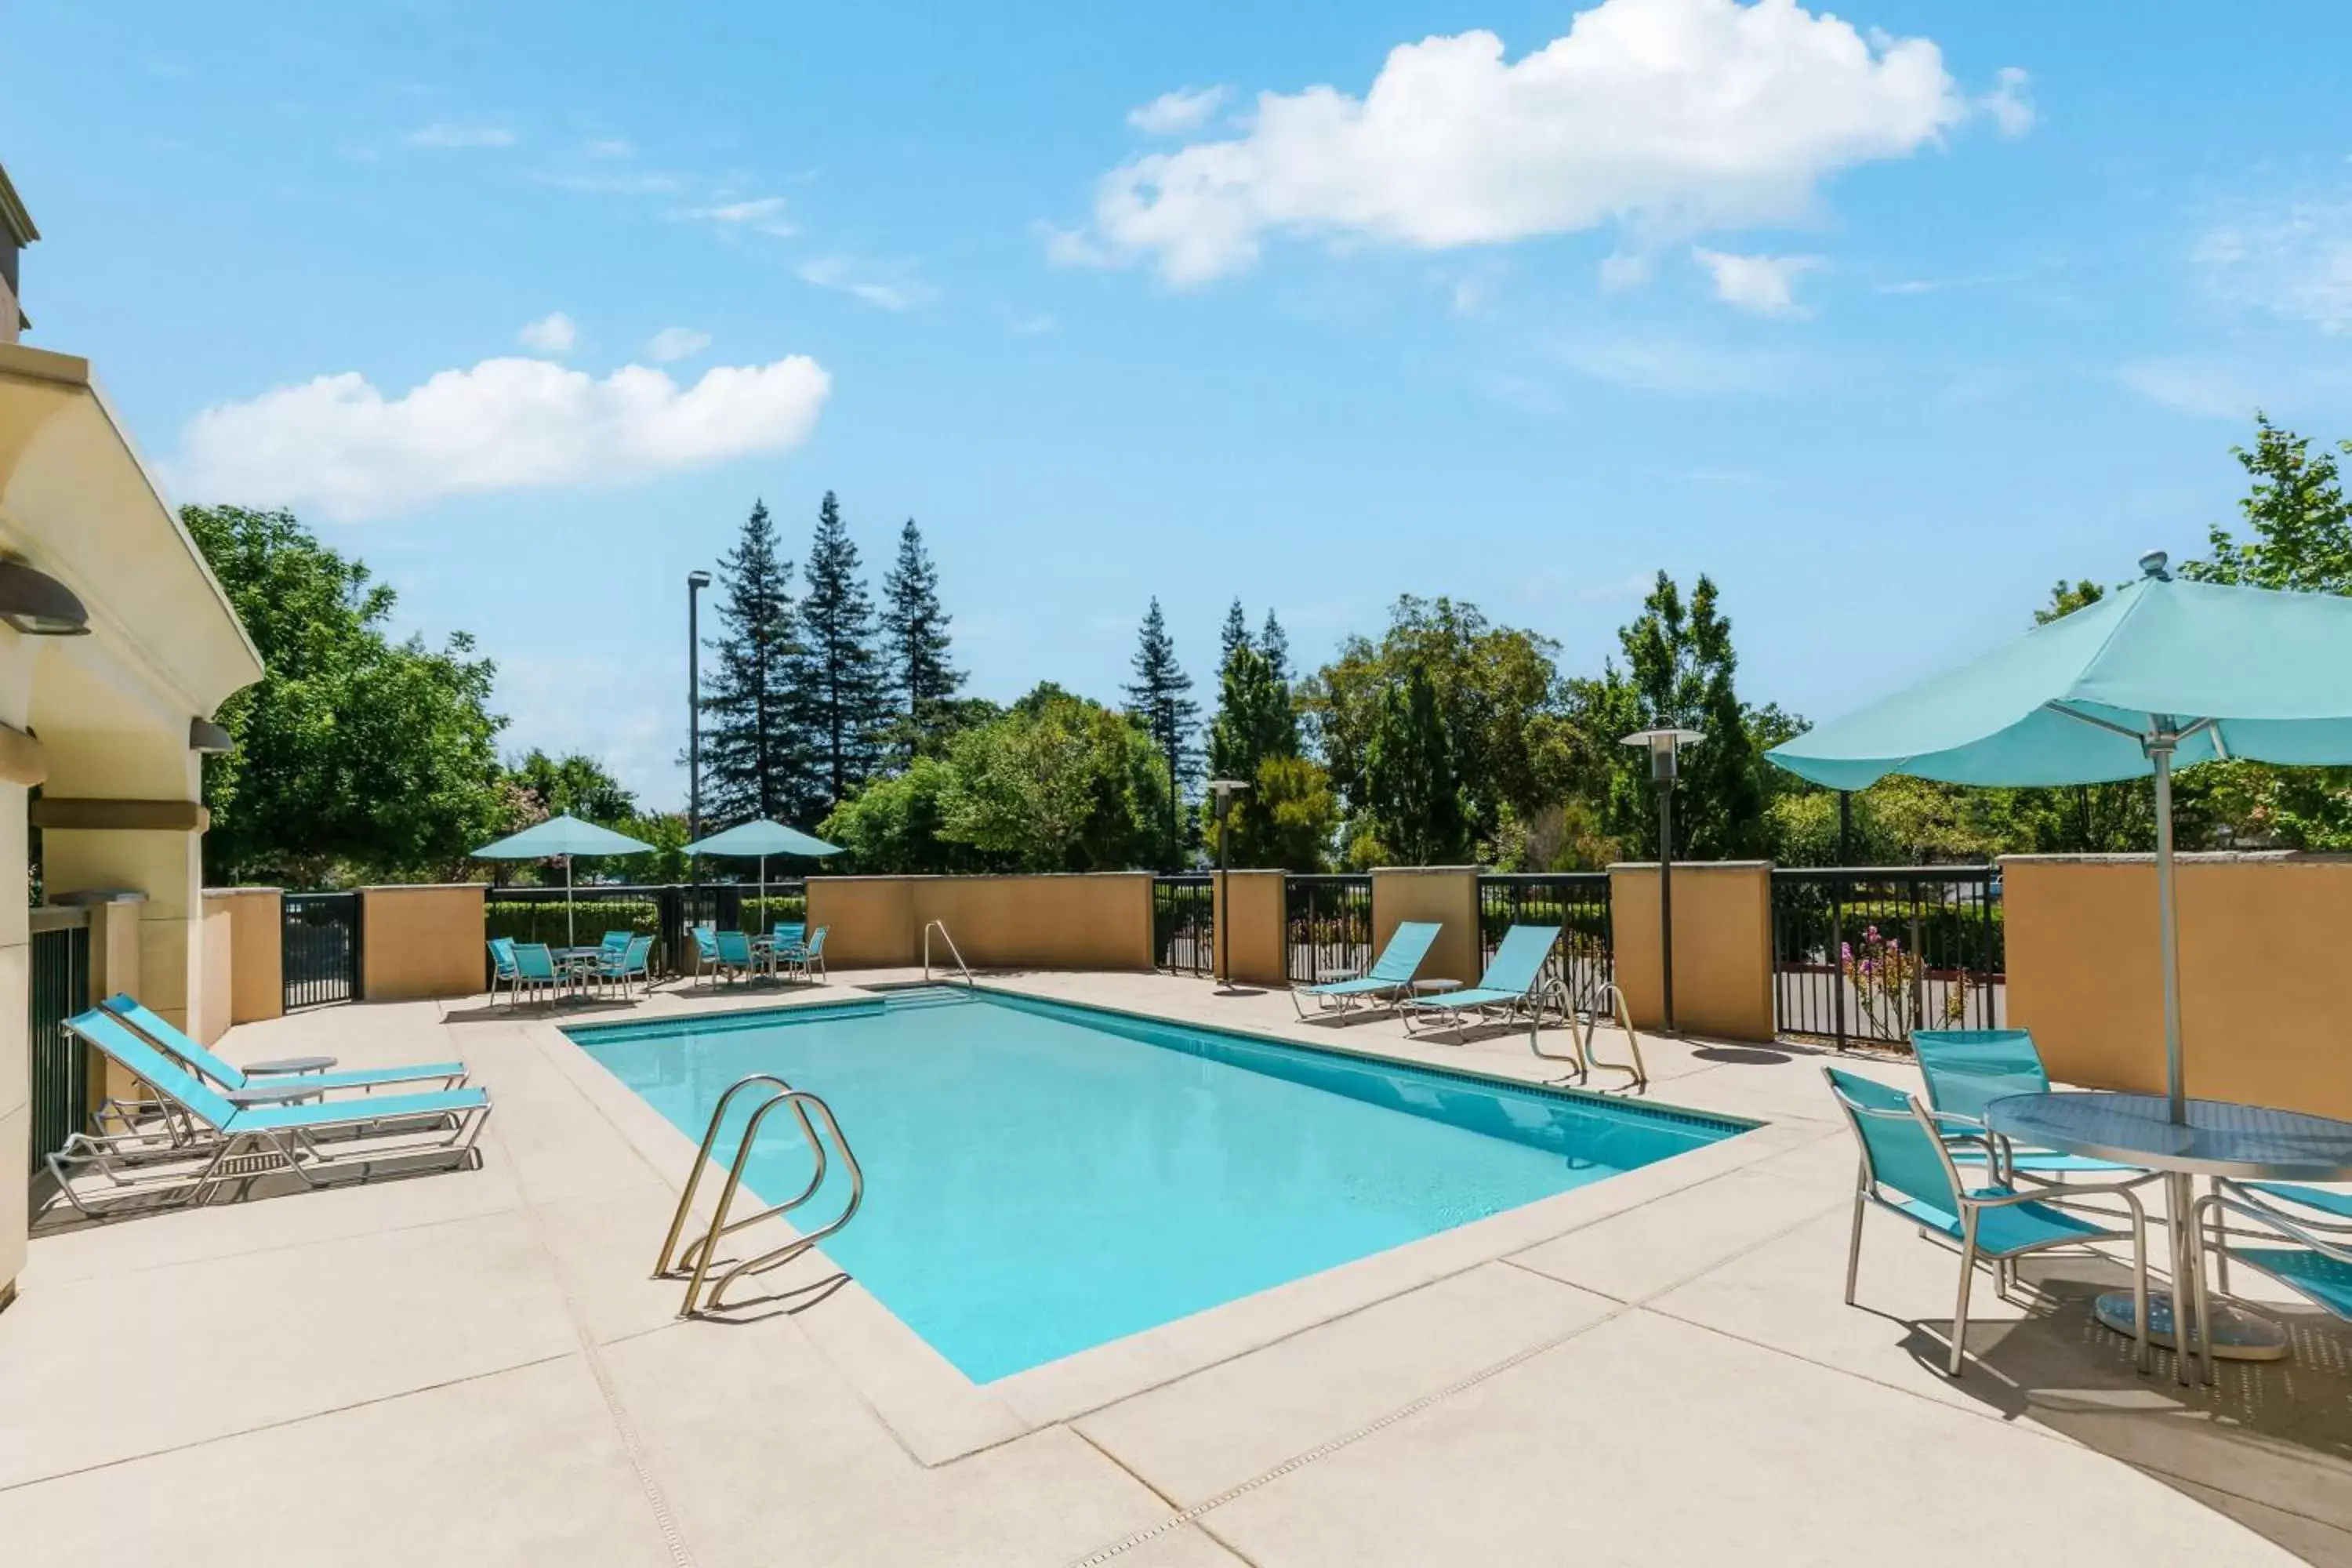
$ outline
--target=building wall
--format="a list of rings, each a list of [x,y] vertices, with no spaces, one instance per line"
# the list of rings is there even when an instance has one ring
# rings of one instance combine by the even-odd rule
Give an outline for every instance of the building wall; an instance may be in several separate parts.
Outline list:
[[[191,1007],[189,1033],[201,1043],[209,1046],[226,1033],[231,1025],[236,931],[235,917],[226,901],[206,897],[202,920],[202,963],[200,986]]]
[[[227,998],[229,1022],[236,1024],[277,1018],[284,1012],[282,889],[271,888],[242,888],[206,890],[206,907],[226,909],[233,918],[233,967],[229,978]]]
[[[1139,970],[1153,968],[1150,872],[1032,876],[808,878],[809,924],[827,926],[826,962],[835,968],[912,965],[921,962],[923,927],[933,919],[944,923],[965,960],[972,966]],[[933,967],[949,961],[943,946],[934,942]]]
[[[482,991],[485,966],[485,889],[481,883],[373,887],[362,889],[362,994],[372,1002],[475,995]]]
[[[26,744],[10,748],[0,772],[0,1306],[11,1300],[26,1256],[29,1207],[28,1173],[30,1156],[29,919],[27,800],[29,785],[41,782],[47,767],[42,747],[23,734],[27,714],[33,660],[32,641],[0,625],[0,721]]]
[[[1672,875],[1675,1022],[1681,1032],[1726,1038],[1769,1041],[1776,1037],[1770,929],[1770,865],[1766,862],[1675,862]],[[1663,1023],[1664,987],[1657,868],[1653,864],[1619,864],[1610,868],[1614,975],[1637,1027],[1654,1028]]]
[[[1400,923],[1411,921],[1437,921],[1444,927],[1417,973],[1423,978],[1457,978],[1466,986],[1475,984],[1484,970],[1479,932],[1478,868],[1382,868],[1372,872],[1372,951],[1377,956]]]
[[[2352,1119],[2352,1014],[2345,1006],[2346,943],[2352,931],[2352,861],[2328,856],[2183,856],[2177,870],[2184,1079],[2190,1095]],[[2166,1080],[2156,874],[2150,857],[2016,857],[2002,860],[2008,1022],[2030,1029],[2053,1079],[2080,1086],[2164,1092]]]
[[[1281,986],[1289,984],[1286,903],[1286,874],[1277,869],[1225,872],[1223,889],[1213,887],[1215,909],[1212,962],[1234,980],[1248,984]]]

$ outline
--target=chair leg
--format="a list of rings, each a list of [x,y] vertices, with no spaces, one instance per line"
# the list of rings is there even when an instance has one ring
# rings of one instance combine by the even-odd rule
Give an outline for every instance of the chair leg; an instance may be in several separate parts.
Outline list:
[[[1864,1193],[1857,1191],[1853,1205],[1843,1302],[1850,1307],[1854,1305],[1857,1291],[1858,1271],[1866,1200]]]
[[[1951,1334],[1948,1375],[1955,1379],[1961,1375],[1968,1323],[1969,1305],[1976,1258],[1973,1215],[1965,1226],[1960,1269]]]

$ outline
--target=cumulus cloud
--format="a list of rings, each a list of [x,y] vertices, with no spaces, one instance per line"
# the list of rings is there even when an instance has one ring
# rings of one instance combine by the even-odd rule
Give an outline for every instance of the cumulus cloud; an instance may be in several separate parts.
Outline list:
[[[763,365],[712,368],[688,388],[652,367],[626,365],[603,379],[548,361],[509,357],[442,372],[397,397],[387,397],[356,372],[327,376],[205,410],[184,426],[172,472],[175,489],[187,496],[307,506],[342,521],[383,516],[448,496],[614,481],[796,447],[809,436],[830,391],[830,374],[810,357],[792,356]]]
[[[646,348],[646,356],[658,363],[669,363],[690,357],[708,348],[712,340],[709,333],[690,328],[674,326],[662,329],[649,339]]]
[[[569,352],[577,343],[577,326],[564,312],[557,311],[527,324],[518,331],[517,339],[524,346],[542,353],[562,354]]]
[[[518,140],[516,133],[508,128],[493,124],[438,122],[409,133],[404,139],[412,146],[439,150],[501,148],[513,145]]]
[[[1805,313],[1794,297],[1793,285],[1796,277],[1822,266],[1820,257],[1742,255],[1694,247],[1693,257],[1710,273],[1716,298],[1738,309],[1761,315],[1790,317]]]
[[[1152,135],[1172,135],[1197,130],[1208,121],[1227,98],[1227,89],[1218,86],[1201,89],[1182,89],[1164,93],[1149,103],[1128,111],[1127,121],[1134,129]]]
[[[2245,210],[2207,230],[2191,252],[2210,290],[2229,304],[2268,311],[2310,324],[2331,335],[2352,328],[2352,203],[2333,199],[2309,199]]]
[[[1990,118],[2000,134],[2012,139],[2025,135],[2033,126],[2038,116],[2029,95],[2030,74],[2021,68],[2010,67],[1998,71],[1994,88],[1977,100],[1978,107]]]
[[[1513,62],[1492,32],[1432,37],[1395,48],[1361,98],[1328,85],[1260,96],[1243,134],[1133,159],[1099,182],[1089,237],[1100,251],[1121,259],[1150,258],[1173,284],[1197,284],[1252,266],[1270,234],[1322,235],[1431,248],[1496,243],[1619,224],[1644,237],[1685,236],[1806,218],[1822,180],[1848,166],[1910,155],[1976,113],[1930,40],[1865,34],[1832,15],[1809,13],[1791,0],[1605,0],[1577,16],[1567,35]],[[1087,248],[1048,234],[1048,248],[1066,262],[1093,259]]]

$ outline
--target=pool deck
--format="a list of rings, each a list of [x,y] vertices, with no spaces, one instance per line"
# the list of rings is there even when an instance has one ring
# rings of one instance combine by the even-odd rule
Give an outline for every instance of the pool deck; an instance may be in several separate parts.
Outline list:
[[[364,1064],[464,1058],[496,1097],[480,1169],[236,1201],[100,1226],[39,1225],[18,1301],[0,1315],[0,1563],[169,1560],[176,1564],[961,1564],[1347,1565],[1470,1563],[1970,1563],[2015,1551],[2069,1566],[2352,1562],[2352,1331],[2313,1311],[2279,1304],[2298,1352],[2288,1363],[2228,1366],[2216,1388],[2179,1388],[2167,1352],[2146,1379],[2087,1307],[2124,1269],[2095,1255],[2049,1258],[2013,1307],[1979,1279],[1971,1364],[1957,1384],[1939,1375],[1957,1259],[1887,1215],[1868,1222],[1858,1309],[1839,1300],[1854,1157],[1807,1049],[1644,1038],[1653,1102],[1757,1121],[1758,1131],[977,1389],[820,1257],[777,1269],[728,1321],[677,1321],[678,1286],[646,1278],[693,1147],[568,1042],[557,1024],[804,1000],[740,990],[663,991],[640,1005],[548,1017],[472,1001],[334,1007],[234,1030],[221,1047],[234,1059],[323,1050]],[[1030,973],[985,984],[1531,1082],[1559,1076],[1517,1033],[1460,1046],[1408,1037],[1393,1021],[1301,1025],[1282,993],[1223,995],[1197,978]],[[1854,1055],[1849,1063],[1894,1083],[1914,1079],[1899,1060]],[[835,1000],[891,974],[841,974],[814,997]]]

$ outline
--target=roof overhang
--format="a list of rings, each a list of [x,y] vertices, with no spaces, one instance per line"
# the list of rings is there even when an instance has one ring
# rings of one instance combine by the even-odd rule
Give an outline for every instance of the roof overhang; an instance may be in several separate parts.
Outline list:
[[[198,547],[163,494],[83,359],[18,345],[0,344],[0,544],[68,584],[90,609],[94,637],[72,641],[99,643],[193,717],[210,718],[227,696],[264,677],[263,663]]]
[[[4,167],[0,167],[0,227],[19,249],[37,242],[40,237],[30,216]]]

